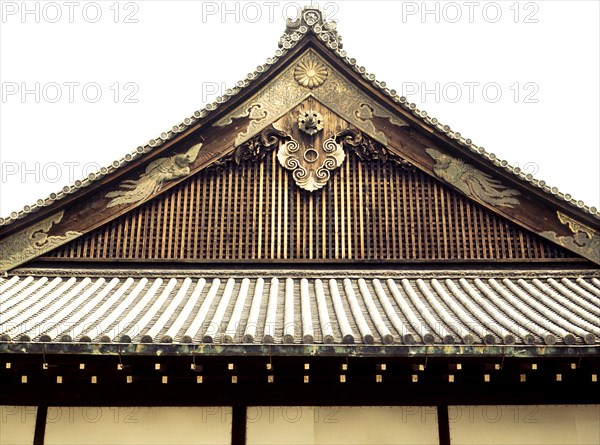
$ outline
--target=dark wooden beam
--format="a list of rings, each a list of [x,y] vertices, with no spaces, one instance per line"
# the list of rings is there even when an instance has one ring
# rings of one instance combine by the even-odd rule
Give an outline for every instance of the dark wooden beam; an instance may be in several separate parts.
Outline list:
[[[439,439],[439,445],[451,445],[450,435],[448,409],[448,405],[438,405],[437,409],[438,417]]]
[[[45,405],[41,405],[37,407],[36,423],[35,425],[33,445],[44,445],[46,425],[48,407]]]
[[[247,427],[246,423],[247,419],[247,406],[243,405],[233,405],[232,424],[232,445],[246,445],[246,435]]]

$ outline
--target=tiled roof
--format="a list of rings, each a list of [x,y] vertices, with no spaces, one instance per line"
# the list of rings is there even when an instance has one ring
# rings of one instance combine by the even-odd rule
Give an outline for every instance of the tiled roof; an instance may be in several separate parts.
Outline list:
[[[147,143],[138,147],[132,152],[106,166],[69,186],[64,186],[58,193],[51,193],[46,199],[38,199],[34,204],[25,206],[22,210],[13,212],[5,218],[0,217],[0,227],[5,226],[77,192],[104,177],[113,173],[144,154],[152,151],[183,132],[203,121],[216,110],[252,84],[273,66],[308,34],[313,33],[342,61],[369,82],[378,90],[429,126],[477,154],[486,160],[512,174],[519,179],[528,183],[600,219],[600,209],[587,206],[582,200],[577,200],[570,195],[548,185],[545,181],[536,179],[530,174],[523,172],[521,168],[510,166],[506,160],[501,160],[493,153],[487,152],[484,148],[473,143],[471,139],[465,137],[443,124],[403,96],[398,96],[396,91],[389,88],[385,82],[377,80],[375,74],[370,74],[342,49],[341,38],[336,30],[336,23],[325,21],[318,9],[307,7],[295,22],[288,19],[286,30],[280,39],[279,48],[273,56],[242,80],[237,82],[233,88],[227,90],[225,94],[216,98],[214,102],[205,106]],[[312,14],[312,18],[307,19],[307,15]]]
[[[600,272],[547,272],[412,272],[366,271],[361,273],[324,271],[236,272],[170,273],[146,271],[80,271],[67,275],[50,272],[21,271],[20,275],[0,278],[0,342],[55,342],[217,344],[331,345],[354,344],[390,346],[399,345],[600,345]]]

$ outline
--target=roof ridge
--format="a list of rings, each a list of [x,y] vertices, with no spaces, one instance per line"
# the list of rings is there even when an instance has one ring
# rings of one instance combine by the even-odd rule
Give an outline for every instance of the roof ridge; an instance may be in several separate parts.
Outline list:
[[[356,59],[349,57],[343,48],[342,39],[337,30],[337,22],[327,21],[322,10],[316,7],[305,6],[296,20],[287,18],[285,31],[279,39],[279,48],[273,57],[268,58],[264,64],[258,66],[254,72],[248,74],[244,79],[237,82],[233,88],[227,89],[224,94],[158,136],[119,159],[80,180],[76,180],[72,185],[66,185],[58,192],[52,193],[44,199],[38,199],[34,204],[24,206],[23,210],[11,212],[9,216],[0,218],[0,227],[7,226],[25,216],[77,192],[104,177],[111,174],[143,155],[152,151],[206,117],[250,85],[293,48],[309,33],[316,35],[340,59],[385,95],[425,123],[494,165],[503,169],[521,181],[529,183],[548,194],[563,200],[575,208],[585,211],[600,221],[600,212],[596,207],[588,206],[581,200],[577,200],[570,194],[559,191],[557,187],[551,187],[543,180],[536,179],[532,174],[527,174],[519,167],[514,167],[505,160],[501,160],[493,153],[486,151],[484,147],[474,144],[471,139],[463,137],[460,132],[453,131],[449,125],[443,124],[403,96],[398,96],[396,91],[387,87],[386,82],[377,80],[375,75],[367,73],[366,68],[358,65]]]
[[[466,269],[445,269],[440,267],[427,269],[397,269],[386,267],[358,271],[354,269],[338,268],[323,268],[319,269],[305,268],[283,268],[269,269],[262,267],[250,269],[213,268],[167,269],[152,266],[144,269],[134,268],[126,268],[115,269],[107,268],[63,267],[59,270],[42,266],[35,267],[19,267],[6,273],[3,279],[16,276],[22,277],[53,276],[91,277],[128,277],[137,278],[141,277],[184,278],[188,277],[199,278],[261,278],[282,277],[315,279],[320,278],[341,277],[398,277],[412,279],[438,278],[442,277],[463,278],[471,278],[475,277],[484,278],[508,278],[513,277],[528,278],[579,277],[600,278],[600,269],[579,269],[575,268],[553,269],[504,269],[500,268],[494,269],[477,268],[472,266]]]

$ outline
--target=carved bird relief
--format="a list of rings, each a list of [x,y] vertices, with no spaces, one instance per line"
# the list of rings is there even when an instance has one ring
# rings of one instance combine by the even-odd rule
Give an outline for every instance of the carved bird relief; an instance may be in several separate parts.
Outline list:
[[[521,203],[515,197],[520,195],[519,191],[505,187],[502,183],[487,174],[463,162],[462,160],[453,158],[434,149],[430,148],[425,150],[436,162],[433,168],[436,175],[446,182],[453,185],[468,196],[473,197],[491,205],[507,207],[511,208]]]
[[[199,143],[190,148],[186,153],[176,155],[171,157],[158,159],[150,163],[146,168],[145,172],[136,180],[125,180],[118,186],[124,190],[113,190],[104,196],[107,198],[113,198],[106,207],[109,208],[119,205],[136,203],[147,199],[160,190],[164,183],[190,174],[190,170],[189,166],[197,159],[199,151],[203,144]]]

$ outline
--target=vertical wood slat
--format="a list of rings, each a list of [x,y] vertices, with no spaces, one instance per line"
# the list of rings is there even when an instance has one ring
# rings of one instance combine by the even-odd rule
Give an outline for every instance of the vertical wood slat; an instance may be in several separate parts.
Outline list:
[[[257,231],[258,235],[257,246],[258,250],[255,259],[262,259],[262,235],[263,231],[262,227],[263,223],[263,189],[264,169],[264,165],[262,162],[259,167],[259,182],[258,180],[259,187],[258,210],[258,222]]]
[[[392,191],[390,190],[388,196],[388,189],[392,187],[392,183],[389,179],[389,171],[386,169],[382,169],[383,173],[383,177],[385,217],[386,239],[386,259],[393,258],[393,250],[395,246],[395,226],[392,215],[393,215],[393,199],[391,199]]]
[[[295,210],[296,218],[296,243],[295,258],[303,258],[301,247],[302,240],[301,237],[301,227],[300,220],[301,216],[300,209],[300,194],[296,192],[296,212]]]
[[[160,259],[168,259],[167,249],[171,242],[171,238],[167,236],[167,232],[170,226],[168,217],[170,205],[172,200],[172,196],[170,193],[163,202],[162,211],[162,216],[161,239],[161,252]]]
[[[366,229],[364,223],[364,208],[365,210],[363,199],[363,172],[362,165],[360,162],[357,169],[358,171],[358,188],[359,210],[359,222],[360,244],[360,257],[365,260],[367,257],[365,253],[365,237]]]
[[[330,181],[323,189],[310,193],[299,189],[287,171],[281,168],[273,154],[268,154],[262,162],[239,165],[230,164],[220,170],[203,172],[112,222],[50,253],[47,257],[78,259],[183,260],[189,261],[234,260],[359,260],[466,259],[481,260],[573,257],[569,253],[499,217],[421,172],[408,172],[380,162],[363,162],[350,153],[342,168],[333,172]]]
[[[188,220],[186,225],[187,229],[186,237],[187,241],[187,251],[188,253],[186,259],[192,259],[198,256],[197,250],[198,246],[197,242],[199,218],[199,206],[200,206],[198,194],[200,186],[197,176],[193,181],[190,181],[190,189],[188,193],[190,204],[188,208],[188,214],[187,216]]]
[[[334,181],[333,185],[334,203],[334,223],[333,221],[334,229],[334,258],[339,260],[340,256],[339,249],[340,245],[339,240],[339,228],[338,207],[338,183]]]
[[[269,246],[270,244],[270,253],[268,257],[272,259],[275,257],[275,241],[276,243],[275,233],[276,229],[275,229],[277,209],[276,192],[276,184],[274,179],[275,175],[274,173],[276,168],[276,158],[273,156],[271,159],[270,179],[268,183],[271,187],[270,188],[270,193],[267,199],[266,208],[270,209],[271,223],[269,231],[269,236],[265,238],[270,241]],[[267,251],[266,246],[264,251]]]
[[[338,228],[340,233],[339,256],[340,259],[346,259],[346,250],[345,252],[346,244],[346,225],[345,198],[345,194],[344,185],[345,179],[342,169],[342,173],[340,177],[341,181],[335,181],[339,187],[338,191],[339,207],[339,226]]]
[[[435,223],[431,216],[431,203],[428,198],[427,187],[427,183],[424,183],[423,186],[419,187],[421,192],[419,196],[422,208],[421,214],[423,215],[420,221],[419,227],[422,228],[422,243],[423,249],[421,255],[423,259],[431,258],[435,257],[433,244],[434,238],[432,235],[432,228],[434,227]]]
[[[277,170],[278,177],[276,186],[273,180],[274,186],[277,190],[277,232],[276,253],[275,257],[281,260],[282,239],[282,219],[283,207],[282,203],[283,199],[282,192],[282,176],[283,172],[281,168]],[[275,160],[275,157],[272,158]]]
[[[209,182],[208,195],[208,208],[206,214],[206,229],[205,250],[207,258],[214,258],[212,255],[211,243],[212,237],[212,219],[215,213],[214,198],[213,199],[215,184],[215,177],[211,177],[208,182]]]
[[[182,221],[182,231],[185,230],[185,237],[182,237],[181,248],[181,254],[185,259],[189,259],[192,251],[192,242],[191,238],[194,232],[193,218],[198,212],[193,211],[193,210],[197,204],[194,198],[195,188],[197,181],[191,179],[189,188],[187,187],[184,188],[183,203],[184,203],[183,214],[181,215]]]
[[[231,235],[231,259],[239,258],[243,258],[243,251],[244,241],[243,239],[245,231],[243,226],[246,194],[244,188],[243,175],[235,174],[234,172],[234,182],[235,186],[234,197],[234,209],[233,232]]]
[[[397,236],[397,240],[395,258],[400,258],[405,257],[404,242],[405,238],[403,232],[403,228],[402,209],[404,205],[403,201],[401,199],[401,185],[398,176],[398,171],[394,170],[392,173],[392,184],[394,184],[394,192],[391,199],[395,205],[395,228],[394,232]]]
[[[222,177],[223,183],[221,197],[222,202],[221,205],[221,209],[222,209],[219,221],[219,259],[228,259],[228,247],[229,243],[225,242],[227,237],[233,215],[232,214],[232,189],[231,170],[226,169]]]
[[[166,259],[171,259],[175,258],[174,253],[175,249],[177,245],[177,236],[176,232],[174,228],[177,223],[177,193],[172,193],[169,198],[168,221],[165,228],[165,233],[167,238],[167,242]]]
[[[90,239],[89,246],[89,254],[88,256],[84,256],[84,258],[93,258],[98,257],[96,250],[96,246],[98,239],[99,241],[100,236],[88,236],[87,235],[86,240]],[[58,250],[56,252],[60,254],[60,250],[56,249]],[[143,213],[146,215],[146,212]],[[145,238],[144,241],[145,243]]]
[[[378,191],[378,224],[382,227],[381,240],[382,249],[381,250],[381,259],[389,259],[389,247],[390,243],[388,206],[389,202],[387,194],[387,183],[385,170],[380,162],[378,166],[376,173],[378,173],[377,187]]]
[[[156,233],[155,221],[158,210],[157,208],[159,204],[159,200],[152,200],[150,206],[149,219],[150,217],[150,224],[148,244],[148,249],[146,253],[147,258],[155,258]]]
[[[283,258],[286,259],[288,258],[288,230],[289,224],[288,225],[289,218],[288,220],[289,211],[288,213],[289,201],[289,192],[288,175],[283,175],[284,204],[283,230]]]
[[[357,250],[359,245],[358,236],[358,213],[359,209],[357,206],[357,202],[354,191],[356,190],[357,185],[356,164],[360,169],[360,164],[354,162],[354,168],[350,168],[351,164],[349,161],[347,164],[348,172],[347,187],[348,199],[351,203],[352,220],[349,219],[350,231],[352,234],[352,242],[350,250],[350,258],[354,258],[358,255]],[[323,217],[323,224],[325,224],[326,219]]]
[[[463,229],[463,234],[465,231],[465,227],[470,227],[472,222],[471,213],[471,207],[467,204],[464,209],[461,207],[461,214],[463,218],[466,218],[467,223],[466,225],[463,219],[462,223]],[[473,237],[473,230],[467,230],[466,233],[468,241],[469,251],[469,258],[476,258],[476,254],[473,247],[474,242]],[[466,214],[462,212],[466,211]]]
[[[308,198],[308,219],[307,217],[308,225],[308,239],[306,245],[308,249],[308,259],[314,259],[313,252],[314,252],[313,245],[313,222],[314,198],[314,194],[310,194]]]
[[[199,221],[200,227],[195,235],[196,239],[196,246],[198,246],[198,254],[197,258],[204,258],[208,257],[206,249],[206,245],[201,241],[206,238],[207,218],[207,208],[208,197],[207,193],[209,181],[201,181],[201,185],[199,185],[198,190],[197,196],[201,199],[202,205]]]
[[[117,248],[117,247],[121,245],[120,242],[120,237],[117,230],[116,229],[117,225],[115,222],[111,222],[109,226],[110,228],[110,237],[114,240],[116,240],[116,243],[110,243],[108,251],[109,251],[111,256],[118,257],[117,252],[116,254]]]
[[[260,229],[257,226],[257,220],[256,215],[258,214],[260,219],[260,209],[257,210],[257,199],[254,199],[252,205],[252,215],[254,216],[252,219],[252,247],[251,256],[247,259],[257,258],[258,253],[256,249],[259,244],[260,235],[259,233]],[[261,166],[257,169],[259,170],[258,181],[256,181],[256,172],[252,175],[254,180],[252,181],[254,186],[254,196],[256,196],[256,191],[257,183],[259,188],[262,180]],[[260,205],[260,198],[258,201],[258,205]]]

